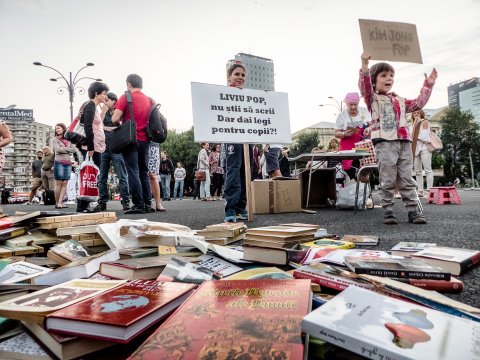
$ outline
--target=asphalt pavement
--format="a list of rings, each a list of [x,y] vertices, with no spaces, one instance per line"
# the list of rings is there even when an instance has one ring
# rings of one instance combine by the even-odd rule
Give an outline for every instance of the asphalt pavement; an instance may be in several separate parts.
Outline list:
[[[407,222],[407,214],[400,199],[396,201],[394,210],[399,221],[399,225],[384,225],[382,221],[382,209],[377,207],[363,211],[358,211],[356,215],[350,210],[337,210],[333,208],[319,208],[315,214],[297,213],[254,215],[253,221],[247,223],[248,228],[297,222],[317,224],[326,229],[330,233],[337,234],[341,237],[346,234],[359,235],[375,235],[379,237],[379,245],[371,248],[378,250],[389,250],[399,241],[434,242],[441,246],[475,249],[480,249],[480,191],[458,190],[462,205],[449,204],[445,205],[427,204],[427,199],[422,199],[425,215],[429,224],[421,225],[415,225]],[[203,201],[188,198],[181,200],[175,200],[162,202],[167,212],[158,212],[142,215],[124,215],[119,201],[108,202],[107,210],[116,212],[118,218],[145,219],[163,222],[181,224],[194,229],[202,229],[207,225],[222,222],[224,211],[224,201]],[[480,307],[480,266],[459,277],[464,283],[465,287],[463,293],[448,295],[450,297],[476,307]],[[21,205],[4,205],[4,211],[12,215],[17,211],[55,210],[53,206],[35,205]],[[62,211],[75,211],[77,205],[70,205]],[[374,203],[379,205],[379,200],[374,192]]]

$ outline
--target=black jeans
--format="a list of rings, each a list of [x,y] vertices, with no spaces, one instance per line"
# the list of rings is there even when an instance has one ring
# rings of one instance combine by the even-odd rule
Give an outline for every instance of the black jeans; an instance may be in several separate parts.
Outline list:
[[[151,202],[152,197],[148,173],[149,151],[149,142],[136,141],[138,142],[126,148],[122,153],[128,176],[128,183],[133,205],[140,209],[144,209],[145,205]]]

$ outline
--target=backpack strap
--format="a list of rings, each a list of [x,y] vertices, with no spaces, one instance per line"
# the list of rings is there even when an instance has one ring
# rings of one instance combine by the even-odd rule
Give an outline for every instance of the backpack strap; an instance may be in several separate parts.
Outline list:
[[[135,121],[134,116],[132,105],[132,96],[130,91],[125,91],[125,95],[127,103],[128,103],[130,115],[130,120]]]

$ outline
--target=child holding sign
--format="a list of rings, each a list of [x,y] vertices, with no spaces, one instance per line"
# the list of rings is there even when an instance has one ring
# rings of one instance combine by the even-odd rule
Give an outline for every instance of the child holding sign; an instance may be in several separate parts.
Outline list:
[[[371,134],[371,138],[376,150],[381,186],[379,193],[384,211],[384,224],[397,224],[397,220],[393,211],[393,201],[396,184],[408,211],[408,221],[415,224],[425,224],[426,220],[423,214],[417,211],[416,184],[412,176],[413,160],[411,146],[412,139],[408,127],[406,114],[422,109],[426,104],[431,94],[433,86],[437,77],[437,72],[434,68],[430,75],[426,76],[420,94],[416,99],[410,100],[401,97],[391,91],[394,81],[395,70],[390,64],[382,62],[368,68],[370,57],[369,53],[365,52],[361,55],[362,67],[360,71],[359,86],[360,90],[368,109],[372,115],[371,125],[363,131],[365,135]]]

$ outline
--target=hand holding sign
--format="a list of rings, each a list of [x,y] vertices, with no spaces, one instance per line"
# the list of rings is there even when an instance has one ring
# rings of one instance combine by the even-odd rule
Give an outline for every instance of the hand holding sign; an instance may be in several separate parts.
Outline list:
[[[397,22],[388,22],[373,20],[359,19],[363,48],[366,51],[371,55],[371,59],[380,60],[386,60],[407,62],[422,63],[422,58],[417,33],[416,26],[412,24],[401,23]]]

